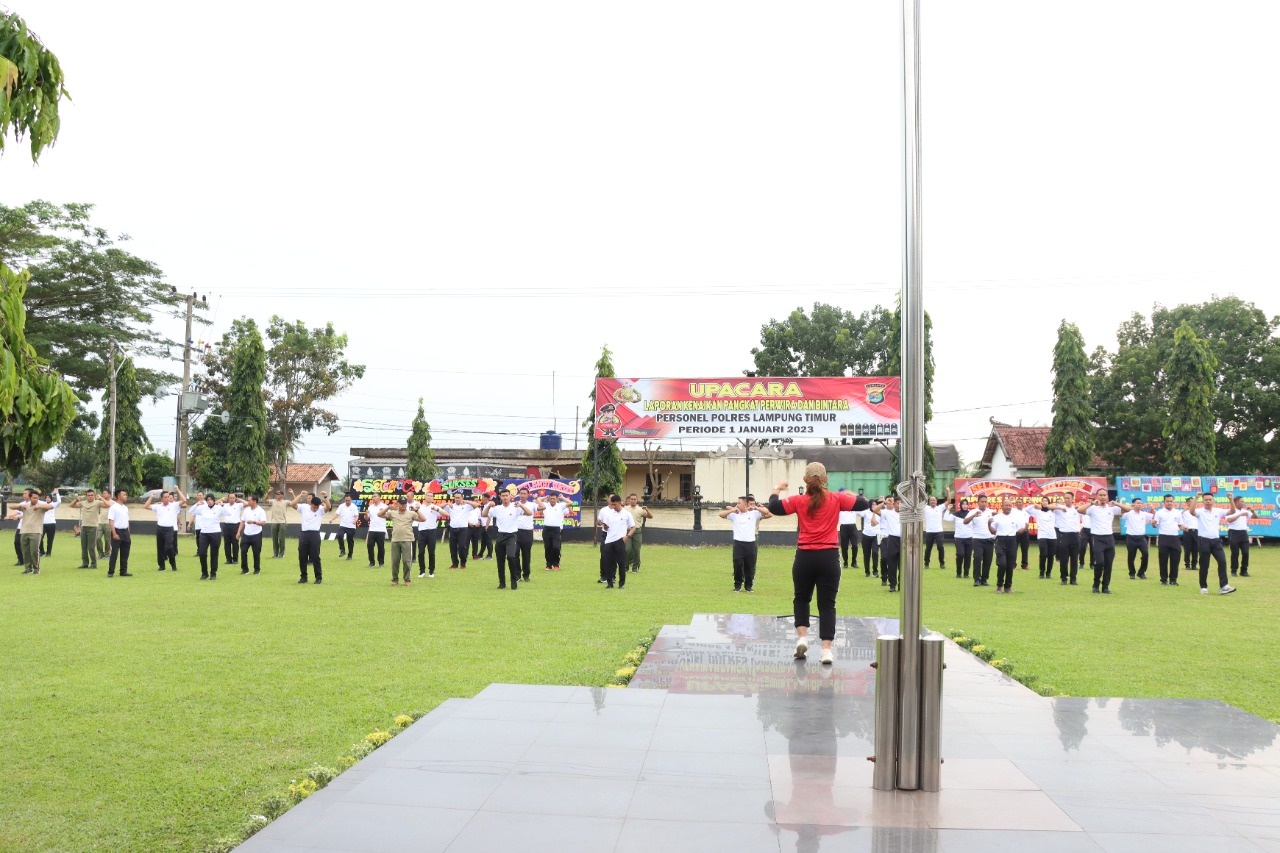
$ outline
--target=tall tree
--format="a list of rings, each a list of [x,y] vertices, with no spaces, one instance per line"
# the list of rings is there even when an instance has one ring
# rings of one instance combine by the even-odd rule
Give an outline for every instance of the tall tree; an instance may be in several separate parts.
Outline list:
[[[1172,350],[1165,369],[1169,390],[1169,420],[1166,429],[1166,470],[1210,474],[1217,473],[1215,447],[1215,420],[1213,408],[1216,361],[1205,341],[1198,337],[1188,322],[1183,321],[1175,332]]]
[[[873,376],[890,374],[887,366],[892,348],[889,344],[892,325],[891,314],[879,305],[858,315],[834,306],[815,302],[811,315],[797,307],[784,321],[772,320],[761,327],[761,345],[751,350],[756,374],[763,376]]]
[[[172,475],[174,471],[174,458],[167,452],[161,452],[153,450],[143,455],[140,460],[141,482],[141,491],[147,491],[163,488],[165,478]]]
[[[135,495],[141,492],[142,485],[142,458],[152,446],[141,424],[140,405],[143,395],[132,360],[124,357],[116,378],[116,467],[115,489],[124,489]],[[109,486],[111,417],[109,395],[104,397],[102,427],[98,442],[98,467],[95,471],[94,479]]]
[[[1050,476],[1084,475],[1093,464],[1095,453],[1093,414],[1089,400],[1088,361],[1085,354],[1083,338],[1077,326],[1064,320],[1059,327],[1053,362],[1053,419],[1050,432],[1045,444],[1045,475]]]
[[[219,492],[232,491],[238,484],[233,480],[229,470],[229,457],[228,448],[229,434],[233,427],[230,418],[225,423],[220,417],[213,416],[202,419],[191,431],[189,463],[189,472],[194,482],[204,489]]]
[[[267,462],[267,412],[263,390],[267,378],[266,352],[256,323],[250,317],[233,321],[232,328],[223,339],[230,344],[231,360],[228,385],[222,397],[223,408],[229,415],[229,428],[226,433],[227,475],[234,487],[243,489],[246,494],[266,495],[270,487],[270,474]]]
[[[407,450],[407,475],[411,480],[426,481],[435,477],[439,471],[434,452],[431,448],[431,436],[429,424],[425,417],[423,397],[419,397],[417,413],[412,423]]]
[[[27,462],[37,459],[59,441],[76,414],[76,397],[72,388],[60,378],[59,374],[40,358],[26,336],[26,313],[24,302],[28,278],[26,272],[16,273],[0,262],[0,455],[0,463],[11,476],[15,476]]]
[[[0,262],[29,270],[31,279],[26,298],[28,339],[37,352],[62,373],[84,399],[106,388],[108,351],[113,341],[137,359],[156,361],[167,359],[172,349],[181,345],[164,331],[181,332],[178,314],[185,311],[185,299],[166,282],[161,268],[118,247],[128,236],[113,237],[104,229],[91,225],[92,204],[55,204],[36,200],[18,208],[0,205]],[[135,368],[145,396],[162,386],[177,381],[173,373],[147,368]]]
[[[58,59],[27,26],[21,17],[0,9],[0,155],[4,150],[6,138],[11,132],[17,142],[28,137],[32,160],[37,162],[44,148],[54,144],[60,129],[59,106],[61,99],[70,97],[63,84],[63,74]]]
[[[595,433],[595,383],[593,383],[590,398],[592,403],[589,416],[581,425],[587,429],[586,449],[582,457],[580,472],[584,487],[584,494],[590,494],[594,497],[605,498],[610,494],[621,490],[625,475],[626,467],[616,440],[596,440]],[[616,374],[611,359],[611,351],[605,345],[596,366],[596,378],[613,378]]]
[[[23,468],[23,475],[28,482],[52,485],[70,485],[88,483],[97,465],[97,444],[95,432],[99,424],[98,416],[91,412],[80,412],[75,417],[57,444],[53,455],[32,460]]]

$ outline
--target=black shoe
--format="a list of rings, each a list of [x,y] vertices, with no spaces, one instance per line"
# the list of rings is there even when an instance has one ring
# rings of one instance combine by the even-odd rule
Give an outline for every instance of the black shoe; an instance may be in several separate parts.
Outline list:
[[[1138,579],[1143,580],[1147,579],[1146,575],[1143,573],[1141,573],[1137,575]]]
[[[1164,579],[1163,578],[1160,582],[1161,585],[1167,585],[1168,583],[1168,581]]]
[[[133,575],[134,574],[122,570],[119,574],[119,576],[124,577],[132,577]]]
[[[870,572],[866,572],[865,575],[866,578],[870,578],[871,576]]]
[[[1171,586],[1179,586],[1178,582],[1174,581],[1170,581],[1169,584]]]
[[[369,568],[375,568],[375,564],[373,562],[369,562],[367,566]]]
[[[1068,581],[1066,578],[1062,578],[1060,581],[1061,586],[1062,585],[1068,585]]]
[[[631,570],[630,568],[630,573],[638,573],[639,569],[637,568],[632,568]]]
[[[322,579],[320,578],[316,578],[312,583],[317,585],[322,583]]]
[[[514,591],[519,588],[517,584],[513,582],[510,588]]]
[[[249,574],[249,570],[246,568],[247,569],[242,569],[241,573],[242,575]]]
[[[217,575],[215,574],[211,574],[209,579],[211,580],[215,580],[217,579]]]
[[[1098,594],[1102,591],[1097,587],[1093,587],[1092,589],[1092,593],[1094,594]]]
[[[352,555],[351,557],[350,555],[346,557],[346,560],[350,561],[352,559]]]
[[[1136,579],[1136,575],[1132,574],[1131,574],[1127,577],[1132,580],[1135,579]]]
[[[606,582],[606,587],[607,589],[611,589],[615,588],[615,587],[614,583],[610,582]]]
[[[506,584],[499,584],[496,589],[506,589]]]
[[[112,572],[108,572],[106,576],[106,577],[110,578],[115,576]],[[24,574],[30,573],[28,572],[24,572]]]
[[[251,573],[254,575],[258,575],[260,574],[260,570],[255,570]]]
[[[526,575],[522,577],[522,582],[529,582],[530,580],[530,575]]]
[[[603,584],[607,582],[604,578],[600,578],[597,582],[599,584]]]
[[[200,577],[201,580],[206,580],[208,579],[208,575],[207,573],[203,573]]]
[[[302,577],[298,582],[300,584],[304,584],[308,583],[308,581],[306,577]]]
[[[1240,577],[1250,577],[1250,575],[1248,571],[1241,571],[1239,574]]]
[[[877,577],[879,576],[878,571],[879,570],[873,569],[871,573],[872,577]]]
[[[1070,585],[1078,585],[1078,583],[1076,579],[1072,579],[1071,581],[1070,579]]]
[[[738,593],[742,592],[741,591],[741,587],[739,586],[735,586],[733,590],[733,592]]]
[[[1111,590],[1105,587],[1101,590],[1102,594],[1112,594]]]
[[[89,564],[82,564],[77,567],[79,569],[85,569],[89,568]]]

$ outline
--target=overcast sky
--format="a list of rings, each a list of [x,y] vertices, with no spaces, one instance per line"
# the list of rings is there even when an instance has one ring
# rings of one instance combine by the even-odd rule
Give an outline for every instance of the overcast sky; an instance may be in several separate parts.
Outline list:
[[[610,346],[619,376],[734,376],[749,368],[762,324],[820,300],[857,312],[892,301],[900,286],[901,158],[899,3],[894,0],[795,3],[706,0],[671,2],[223,2],[216,6],[135,0],[12,0],[11,5],[60,57],[74,102],[64,106],[61,139],[35,167],[16,144],[0,160],[0,201],[95,202],[97,223],[132,236],[130,251],[157,262],[180,291],[208,294],[212,324],[196,337],[217,340],[235,317],[283,315],[349,333],[351,359],[369,366],[364,380],[332,404],[344,423],[337,435],[311,434],[299,460],[344,463],[352,446],[402,446],[419,396],[424,396],[436,446],[535,447],[541,430],[569,432],[584,414],[601,345]],[[979,457],[992,415],[1011,423],[1049,423],[1052,343],[1063,318],[1080,325],[1088,347],[1113,346],[1116,327],[1131,313],[1233,293],[1280,314],[1278,117],[1275,107],[1280,4],[1272,2],[1060,2],[925,0],[922,17],[924,274],[938,360],[931,439],[958,443],[966,462]],[[174,399],[143,413],[156,447],[174,449]],[[176,340],[181,321],[159,318]]]

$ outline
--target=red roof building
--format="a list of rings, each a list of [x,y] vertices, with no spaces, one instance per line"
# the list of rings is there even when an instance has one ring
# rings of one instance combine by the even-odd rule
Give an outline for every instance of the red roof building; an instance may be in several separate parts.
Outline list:
[[[990,418],[992,427],[977,474],[979,476],[1000,479],[1013,479],[1045,476],[1045,444],[1051,431],[1049,427],[1041,426],[1022,427],[1005,424]],[[1089,474],[1101,473],[1105,467],[1103,460],[1095,455]]]

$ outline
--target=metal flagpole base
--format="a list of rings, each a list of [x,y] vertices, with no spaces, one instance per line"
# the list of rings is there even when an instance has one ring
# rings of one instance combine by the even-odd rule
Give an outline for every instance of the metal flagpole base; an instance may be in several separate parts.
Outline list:
[[[921,639],[921,712],[919,789],[928,792],[935,792],[941,790],[941,737],[942,695],[944,663],[944,641],[941,635],[934,633]]]
[[[884,791],[896,790],[897,784],[898,712],[901,636],[883,635],[877,638],[876,661],[871,665],[876,668],[875,691],[876,695],[874,743],[875,755],[869,759],[874,762],[873,779],[873,789]]]

